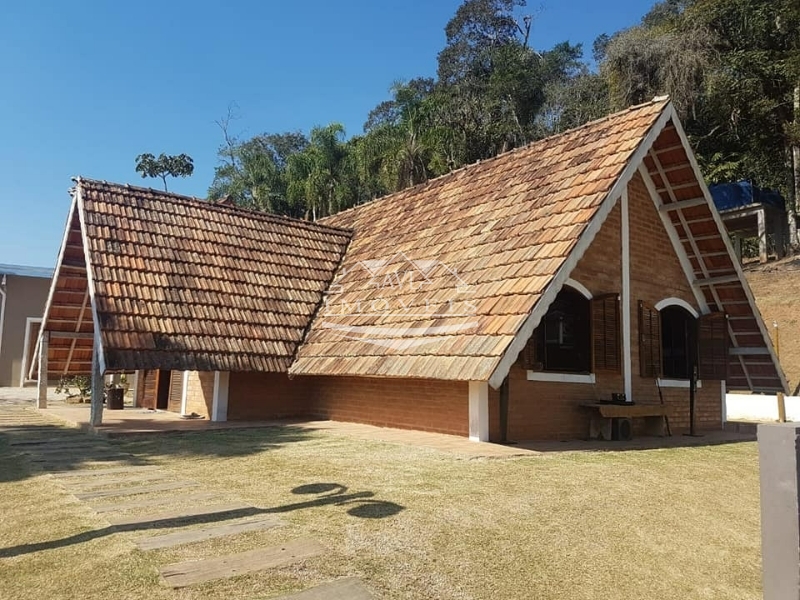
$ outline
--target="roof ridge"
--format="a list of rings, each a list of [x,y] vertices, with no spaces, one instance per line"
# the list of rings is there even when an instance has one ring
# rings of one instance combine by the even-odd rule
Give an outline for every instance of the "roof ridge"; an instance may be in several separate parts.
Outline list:
[[[484,163],[494,161],[511,154],[529,149],[533,146],[560,137],[575,133],[636,110],[640,110],[651,105],[660,103],[666,106],[670,101],[669,95],[655,96],[652,100],[628,107],[620,111],[615,112],[565,131],[532,141],[522,146],[516,147],[486,159],[479,159],[472,163],[466,164],[449,172],[420,183],[356,205],[322,218],[324,221],[362,208],[368,205],[372,205],[385,200],[396,198],[399,194],[406,193],[412,190],[419,190],[429,185]]]
[[[250,216],[260,220],[275,222],[282,222],[310,229],[321,229],[352,236],[352,230],[338,226],[266,212],[242,207],[216,203],[212,201],[192,196],[183,195],[178,193],[128,184],[123,184],[79,176],[71,178],[77,185],[85,184],[94,185],[99,185],[131,192],[141,192],[156,195],[169,202],[198,205],[208,209],[218,210]]]

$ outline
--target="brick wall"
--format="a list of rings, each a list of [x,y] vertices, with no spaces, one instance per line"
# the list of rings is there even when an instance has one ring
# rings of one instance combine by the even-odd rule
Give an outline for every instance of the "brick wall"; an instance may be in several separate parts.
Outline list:
[[[639,337],[638,316],[638,301],[643,300],[652,305],[668,297],[675,297],[685,301],[699,311],[699,307],[656,209],[639,174],[629,184],[630,266],[631,288],[631,318],[633,393],[635,400],[644,403],[659,403],[658,390],[653,379],[644,379],[639,376],[640,367],[638,341]],[[700,429],[720,429],[722,416],[721,386],[719,381],[705,381],[697,392],[696,403],[696,423]],[[688,389],[664,388],[662,392],[666,404],[672,407],[671,423],[673,430],[683,431],[689,428],[689,408]]]
[[[229,420],[262,419],[297,417],[317,418],[464,435],[468,435],[468,383],[421,379],[397,379],[342,377],[297,377],[291,380],[284,374],[232,373],[230,377],[228,415]]]
[[[187,383],[187,395],[186,410],[189,414],[193,412],[210,419],[212,410],[214,383],[214,372],[198,372],[194,371],[189,373]]]
[[[666,232],[641,178],[637,175],[629,186],[629,200],[631,307],[632,393],[635,403],[660,403],[656,381],[639,376],[638,319],[638,300],[654,304],[667,297],[677,297],[697,308],[696,301]],[[534,439],[567,439],[584,438],[588,435],[589,414],[579,404],[610,398],[612,393],[625,391],[622,374],[597,372],[595,384],[540,382],[527,381],[525,370],[517,363],[509,374],[510,390],[508,438],[517,440]],[[571,278],[582,284],[594,295],[621,292],[621,205],[617,203],[593,242],[572,273]],[[706,381],[696,395],[696,422],[701,429],[721,429],[721,387],[718,381]],[[666,388],[662,390],[666,405],[671,407],[670,423],[674,432],[679,433],[689,428],[689,409],[688,389]],[[499,429],[499,410],[491,410],[491,416],[495,440]]]
[[[468,383],[462,382],[336,377],[299,377],[291,380],[284,374],[232,373],[230,378],[228,419],[267,419],[285,417],[321,418],[464,435],[468,435]],[[638,299],[654,304],[666,297],[676,296],[696,307],[694,297],[656,210],[638,174],[629,187],[629,220],[631,236],[631,335],[633,399],[640,403],[659,403],[656,381],[639,377],[638,338]],[[508,428],[509,440],[585,438],[588,432],[589,415],[579,406],[624,391],[622,374],[598,372],[594,385],[526,381],[526,371],[516,364],[509,374],[510,394]],[[594,295],[621,292],[621,208],[618,203],[571,275]],[[721,428],[721,395],[719,382],[706,381],[697,396],[697,421],[700,429]],[[188,409],[203,414],[210,413],[214,374],[192,375],[190,379]],[[672,409],[671,423],[676,434],[688,428],[688,389],[663,389],[664,400]],[[490,389],[489,403],[491,440],[499,439],[499,392]]]

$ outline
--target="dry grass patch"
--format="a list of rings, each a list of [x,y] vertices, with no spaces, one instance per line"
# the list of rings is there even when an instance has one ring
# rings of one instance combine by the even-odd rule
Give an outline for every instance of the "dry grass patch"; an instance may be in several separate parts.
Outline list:
[[[406,599],[625,598],[760,598],[758,472],[756,444],[630,452],[560,453],[520,459],[463,459],[430,450],[351,439],[330,434],[268,429],[153,436],[118,444],[145,462],[162,466],[179,478],[200,481],[203,488],[251,503],[284,520],[284,527],[147,553],[136,550],[131,542],[143,532],[120,533],[85,542],[0,560],[0,588],[15,598],[216,598],[230,600],[271,597],[345,575],[361,577],[382,598]],[[20,475],[2,484],[0,547],[64,537],[106,524],[45,478]],[[242,551],[311,535],[329,549],[326,555],[288,568],[209,583],[175,592],[158,586],[156,568],[167,563]],[[164,494],[167,511],[181,493]],[[147,533],[167,533],[169,527]]]

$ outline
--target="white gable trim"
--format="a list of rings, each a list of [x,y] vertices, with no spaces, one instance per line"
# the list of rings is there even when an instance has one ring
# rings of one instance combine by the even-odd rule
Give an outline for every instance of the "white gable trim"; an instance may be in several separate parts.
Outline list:
[[[702,191],[717,227],[718,231],[727,251],[746,296],[766,345],[771,359],[776,369],[785,393],[789,394],[789,388],[787,380],[776,354],[761,314],[756,304],[752,292],[730,241],[727,231],[717,210],[694,155],[689,144],[688,139],[679,120],[675,114],[674,109],[670,103],[667,112],[674,116],[673,123],[678,134],[687,152],[687,156],[698,183]]]
[[[572,278],[568,278],[565,283],[565,286],[568,286],[579,293],[584,296],[585,299],[590,300],[593,298],[592,293],[582,284]]]
[[[95,330],[94,341],[97,347],[99,374],[104,374],[106,370],[106,366],[97,306],[95,286],[94,285],[90,250],[85,219],[85,208],[82,195],[80,183],[76,185],[76,196],[78,208],[78,213],[81,230],[81,234],[86,266],[86,274],[89,293],[94,330]]]
[[[659,311],[669,306],[678,306],[684,309],[696,318],[700,316],[697,310],[690,304],[684,300],[676,297],[670,297],[661,300],[655,304],[655,309]]]
[[[650,130],[629,159],[622,173],[611,189],[574,247],[539,299],[534,308],[520,327],[500,358],[489,379],[489,384],[496,389],[500,387],[520,353],[570,275],[593,241],[608,216],[651,147],[675,112],[670,109],[672,104],[667,104]]]
[[[42,319],[42,324],[36,340],[36,344],[29,368],[28,379],[33,379],[33,371],[37,362],[42,335],[46,328],[48,319],[52,304],[58,279],[60,275],[62,261],[64,256],[77,203],[77,198],[73,196],[68,215],[65,229],[55,268],[48,295]]]

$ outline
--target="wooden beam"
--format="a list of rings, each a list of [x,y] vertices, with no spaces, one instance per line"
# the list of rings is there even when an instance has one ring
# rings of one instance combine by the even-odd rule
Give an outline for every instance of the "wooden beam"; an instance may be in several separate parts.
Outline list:
[[[75,328],[75,333],[80,332],[86,310],[89,300],[89,292],[88,285],[83,298],[83,301]],[[77,338],[73,338],[71,344],[64,371],[65,375],[68,371],[77,342]]]
[[[682,184],[674,185],[667,179],[666,181],[669,185],[669,190],[675,191],[684,189],[688,189],[694,187],[699,187],[699,185],[696,181],[694,182],[687,182]],[[665,192],[668,188],[663,187],[656,189],[660,192]]]
[[[697,279],[694,281],[694,285],[703,286],[712,286],[731,283],[739,283],[740,281],[739,277],[736,273],[732,275],[723,276],[717,277],[713,277],[701,279]]]
[[[770,355],[769,349],[765,347],[734,347],[729,349],[729,354],[733,356],[745,356]]]
[[[104,380],[100,365],[99,349],[99,345],[96,340],[93,349],[91,388],[90,427],[96,427],[102,425],[103,407]]]
[[[50,331],[51,338],[74,339],[94,339],[94,333],[90,332],[72,332],[54,331]]]
[[[705,198],[696,198],[692,199],[672,202],[663,204],[659,209],[662,212],[667,212],[700,206],[707,204]],[[664,192],[668,190],[660,190]]]

